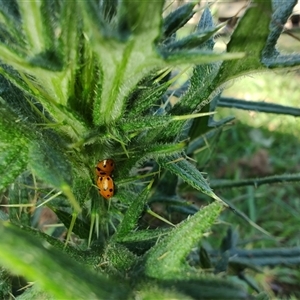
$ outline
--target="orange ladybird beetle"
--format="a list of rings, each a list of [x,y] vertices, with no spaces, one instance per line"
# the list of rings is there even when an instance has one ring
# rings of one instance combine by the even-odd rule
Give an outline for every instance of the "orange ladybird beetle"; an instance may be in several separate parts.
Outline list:
[[[97,181],[97,185],[99,189],[99,193],[106,199],[107,199],[111,198],[114,194],[114,185],[113,181],[111,177],[107,175],[102,175],[98,177]]]
[[[113,172],[115,165],[113,160],[111,159],[104,159],[106,160],[99,161],[97,165],[96,166],[96,174],[99,178],[99,176],[107,175],[111,175],[112,171]]]

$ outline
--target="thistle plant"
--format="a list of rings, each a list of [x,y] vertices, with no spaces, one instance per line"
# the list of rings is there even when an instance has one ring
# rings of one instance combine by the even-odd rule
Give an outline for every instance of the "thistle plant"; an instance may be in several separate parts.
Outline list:
[[[122,299],[138,297],[145,298],[159,296],[168,299],[185,297],[189,299],[242,299],[250,297],[247,291],[235,284],[210,274],[194,269],[187,264],[186,258],[195,244],[199,243],[224,209],[234,207],[214,193],[202,174],[201,163],[195,164],[191,159],[208,137],[232,118],[214,122],[214,112],[225,83],[244,74],[275,68],[288,68],[299,65],[300,55],[283,56],[274,48],[282,29],[277,23],[284,24],[297,1],[288,1],[283,9],[276,1],[252,1],[235,29],[224,53],[214,52],[214,36],[222,26],[215,26],[209,8],[203,9],[201,19],[191,34],[180,39],[176,34],[192,17],[196,11],[197,1],[188,2],[163,17],[165,2],[160,1],[29,1],[1,1],[0,18],[0,102],[1,171],[0,186],[8,210],[1,212],[0,262],[5,269],[37,283],[29,292],[46,293],[48,298]],[[139,220],[151,201],[170,203],[193,215],[176,226],[164,219],[170,227],[154,230],[138,228]],[[45,205],[54,212],[68,230],[64,242],[32,228],[31,211]],[[107,201],[99,194],[95,176],[96,162],[109,158],[114,160],[115,168],[112,179],[115,187],[114,196]],[[211,198],[211,203],[198,211],[192,206],[186,206],[178,194],[179,180]],[[0,292],[7,297],[11,282],[8,278]],[[80,242],[74,243],[73,234]],[[189,78],[183,79],[183,74],[189,74]],[[178,101],[171,101],[175,95]]]

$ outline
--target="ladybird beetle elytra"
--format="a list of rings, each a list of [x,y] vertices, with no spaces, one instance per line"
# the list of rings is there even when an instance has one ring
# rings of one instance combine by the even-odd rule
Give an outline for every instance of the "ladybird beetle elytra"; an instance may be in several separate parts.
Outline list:
[[[106,199],[107,199],[111,198],[114,194],[114,185],[113,181],[111,177],[107,175],[102,175],[98,177],[97,181],[97,185],[99,189],[99,193]]]
[[[109,175],[113,172],[115,165],[113,160],[111,159],[106,159],[98,162],[96,166],[96,172],[97,176],[105,175],[105,174]]]

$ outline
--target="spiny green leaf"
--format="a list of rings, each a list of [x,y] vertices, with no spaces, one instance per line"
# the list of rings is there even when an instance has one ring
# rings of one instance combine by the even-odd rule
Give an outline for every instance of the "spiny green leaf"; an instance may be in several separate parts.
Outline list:
[[[16,126],[18,120],[16,115],[15,115],[9,110],[5,107],[7,106],[3,104],[3,100],[1,97],[0,100],[1,105],[0,112],[0,170],[1,174],[0,181],[0,190],[3,190],[8,184],[12,183],[19,174],[26,169],[28,160],[28,149],[30,133],[28,133],[28,128],[22,125]]]
[[[99,86],[100,79],[102,76],[98,65],[96,62],[96,58],[91,49],[87,45],[87,41],[82,37],[78,42],[82,48],[79,55],[79,49],[73,49],[77,51],[74,55],[78,55],[78,61],[76,67],[74,64],[75,70],[71,70],[77,73],[71,78],[74,82],[73,86],[73,95],[69,99],[69,104],[77,113],[83,117],[86,123],[90,126],[93,124],[91,107],[93,106],[94,99],[101,97],[101,83]],[[73,56],[73,51],[69,48],[69,40],[73,39],[72,32],[66,36],[65,41],[62,41],[64,47],[68,48],[70,52],[69,56]]]
[[[90,199],[93,199],[95,194],[94,195],[95,189],[97,192],[97,187],[93,186],[94,182],[90,179],[93,178],[94,181],[95,174],[94,165],[90,167],[94,170],[87,169],[85,165],[81,163],[77,162],[73,163],[73,171],[72,190],[76,197],[82,208],[86,202]]]
[[[191,76],[189,85],[187,90],[171,111],[172,114],[189,114],[196,111],[210,112],[210,103],[216,93],[216,87],[211,84],[208,85],[207,82],[213,82],[219,71],[220,63],[215,63],[199,64],[194,67],[192,76]],[[210,129],[208,122],[209,117],[204,117],[181,125],[187,127],[181,128],[182,134],[187,131],[190,137],[195,138],[194,134],[196,130],[200,134],[205,134]],[[208,30],[214,27],[213,19],[209,9],[205,8],[195,32]],[[211,50],[212,52],[215,43],[212,37],[209,41],[198,47],[201,50]]]
[[[79,263],[86,264],[84,265],[94,266],[98,264],[100,260],[100,257],[96,255],[93,251],[99,251],[97,250],[99,249],[95,250],[86,251],[78,248],[74,248],[74,246],[70,245],[66,245],[61,241],[60,240],[41,231],[40,231],[28,226],[23,226],[19,224],[14,223],[13,225],[18,227],[21,230],[25,232],[40,241],[44,241],[48,243],[54,248],[62,252],[66,252],[69,256],[71,258],[75,260]]]
[[[152,116],[140,117],[137,116],[134,118],[127,119],[122,121],[121,126],[121,127],[124,132],[137,131],[141,130],[141,131],[155,128],[163,126],[165,126],[172,121],[172,117],[170,116]]]
[[[186,37],[168,44],[166,48],[172,51],[176,50],[191,49],[199,47],[210,40],[211,40],[212,37],[218,30],[224,26],[223,24],[220,25],[214,28],[211,28],[201,32],[200,30],[195,32],[191,34]]]
[[[235,29],[227,46],[227,53],[239,52],[240,51],[246,52],[246,56],[239,60],[225,61],[222,65],[217,79],[220,84],[233,78],[243,74],[264,69],[264,67],[261,61],[264,47],[269,35],[269,28],[272,12],[272,0],[261,1],[259,0],[254,0],[248,8]],[[255,34],[253,34],[253,28],[255,25]]]
[[[293,11],[294,6],[296,5],[298,1],[296,0],[289,0],[285,1],[284,5],[282,5],[282,1],[274,0],[272,1],[273,11],[272,21],[270,24],[270,32],[263,51],[263,57],[266,58],[271,58],[275,56],[276,57],[278,53],[278,51],[275,47],[280,36],[284,28],[284,24],[286,24],[288,19],[291,15]]]
[[[29,163],[35,174],[37,174],[41,179],[57,188],[61,188],[64,184],[71,185],[72,181],[72,176],[71,178],[72,170],[71,165],[61,151],[62,148],[55,149],[54,147],[43,140],[38,141],[32,141],[30,149]]]
[[[193,16],[195,12],[194,13],[194,8],[197,3],[197,1],[191,1],[180,6],[175,10],[167,15],[164,20],[163,25],[163,37],[165,38],[169,37],[189,21]]]
[[[110,265],[111,264],[112,268],[114,268],[120,272],[128,272],[133,264],[135,263],[138,258],[137,256],[130,251],[123,245],[116,243],[117,244],[111,243],[110,243],[105,250],[105,253],[102,255],[105,257],[105,261],[109,261]]]
[[[156,128],[168,125],[171,122],[186,120],[190,120],[191,119],[213,114],[214,113],[200,113],[198,114],[185,115],[173,116],[167,115],[159,116],[155,116],[137,117],[129,119],[124,120],[121,124],[121,127],[124,132],[153,129]]]
[[[171,52],[166,51],[162,49],[160,53],[168,65],[172,66],[176,66],[190,64],[206,64],[212,62],[219,62],[225,60],[238,60],[245,57],[245,53],[241,51],[242,52],[228,53],[224,53],[220,54],[211,52],[211,51],[192,50],[186,51],[188,50],[178,50]]]
[[[250,6],[238,24],[227,47],[227,53],[240,52],[246,52],[246,57],[236,60],[224,61],[221,65],[213,64],[206,66],[197,66],[194,71],[191,81],[191,87],[184,97],[191,105],[186,106],[185,101],[179,101],[177,107],[175,106],[173,111],[176,115],[180,111],[184,111],[189,107],[200,109],[203,111],[210,111],[210,104],[209,104],[218,91],[217,89],[222,83],[243,73],[249,72],[253,70],[263,69],[264,67],[261,61],[262,57],[262,52],[269,33],[269,25],[271,17],[271,0],[267,1],[257,1],[254,6]],[[192,132],[196,128],[201,128],[205,134],[209,129],[208,124],[208,117],[194,121]],[[259,24],[258,34],[253,35],[253,24]],[[196,96],[200,97],[198,107],[194,100]],[[261,12],[267,16],[261,21]],[[205,84],[209,81],[210,85]],[[213,43],[209,45],[212,47]]]
[[[70,259],[67,255],[53,248],[49,249],[41,244],[41,242],[26,232],[8,223],[0,222],[0,229],[1,237],[0,258],[1,264],[15,273],[21,274],[30,280],[35,281],[37,285],[57,299],[72,299],[75,294],[77,299],[124,299],[129,292],[128,288],[124,287],[120,283],[114,282],[106,277],[94,273],[84,267],[74,260]]]
[[[59,15],[56,21],[59,24],[55,24],[61,31],[61,35],[56,43],[57,51],[62,50],[65,56],[63,61],[72,68],[76,65],[70,65],[70,61],[76,63],[79,55],[79,49],[78,47],[81,35],[80,30],[81,22],[81,18],[79,10],[79,6],[75,1],[71,3],[67,2],[63,2],[59,3],[60,8],[58,11]],[[44,5],[49,5],[47,0]],[[56,3],[52,6],[59,5]],[[70,47],[70,43],[72,43],[72,47]],[[72,70],[73,72],[76,70]]]
[[[25,55],[24,53],[20,53],[20,51],[16,52],[17,51],[10,46],[0,43],[1,59],[2,62],[6,63],[6,64],[14,67],[15,69],[23,71],[28,71],[32,69],[31,64],[26,61],[24,57]]]
[[[32,53],[37,53],[45,51],[47,49],[44,32],[45,28],[44,27],[49,25],[48,21],[44,23],[43,20],[41,8],[43,1],[30,1],[30,4],[23,1],[18,1],[18,5],[20,12],[22,16],[22,20],[23,30],[26,36],[26,39],[28,43],[28,47],[31,49]]]
[[[184,149],[187,143],[185,142],[180,142],[182,143],[166,144],[156,144],[149,146],[149,148],[147,151],[148,153],[154,157],[158,157],[162,155],[176,153],[178,153]]]
[[[197,32],[205,31],[211,29],[215,26],[211,12],[208,6],[204,9],[198,24],[195,30]],[[214,44],[214,41],[212,37],[210,45],[206,45],[208,49],[212,49]]]
[[[206,82],[211,82],[216,75],[219,69],[219,63],[212,63],[210,64],[196,65],[193,70],[193,74],[190,80],[190,87],[184,97],[186,101],[182,101],[182,107],[179,102],[179,110],[187,111],[185,110],[189,105],[193,112],[196,108],[196,111],[200,110],[205,112],[213,111],[211,108],[210,101],[214,99],[215,92],[213,87],[211,85],[207,85]],[[186,126],[190,129],[186,131],[192,141],[195,137],[197,131],[197,136],[204,134],[209,130],[209,116],[203,118],[194,120],[191,122],[186,124]],[[195,32],[202,31],[206,31],[214,27],[214,23],[213,18],[210,11],[207,6],[204,10]],[[207,42],[198,48],[203,49],[213,50],[215,42],[212,36]],[[200,92],[199,87],[201,90]]]
[[[6,144],[0,143],[0,170],[1,174],[0,181],[0,192],[11,183],[15,180],[15,178],[27,168],[28,156],[28,151],[27,146],[23,146],[20,144],[16,144],[21,141],[12,139],[12,143]]]
[[[163,100],[164,95],[171,83],[168,79],[170,75],[170,71],[166,73],[163,73],[164,77],[160,80],[157,80],[157,76],[161,76],[161,73],[156,74],[152,74],[148,77],[142,80],[131,94],[128,100],[127,110],[126,115],[127,113],[130,118],[147,114],[149,111],[156,110],[156,106],[161,104]]]
[[[279,55],[275,57],[267,58],[264,57],[262,61],[266,67],[271,68],[287,68],[291,69],[291,67],[296,67],[300,65],[300,54],[292,54],[288,55]]]
[[[124,237],[130,233],[130,231],[134,230],[137,225],[137,222],[141,215],[145,207],[146,202],[147,202],[151,187],[152,183],[152,182],[146,187],[145,187],[143,191],[138,195],[136,199],[133,199],[133,201],[129,208],[127,210],[115,236],[116,239],[120,239]]]
[[[180,278],[181,271],[188,269],[185,261],[186,257],[189,253],[194,245],[201,240],[202,237],[213,224],[221,212],[223,207],[220,203],[215,202],[203,208],[190,218],[179,225],[166,237],[149,251],[145,257],[145,273],[151,277],[167,279]]]
[[[65,194],[76,211],[80,211],[80,207],[72,192],[71,183],[72,185],[72,168],[70,163],[67,158],[63,153],[63,148],[59,144],[59,137],[55,142],[48,134],[49,141],[48,139],[49,144],[45,140],[46,135],[44,135],[44,138],[39,141],[32,141],[30,146],[29,157],[29,164],[33,172],[41,179],[47,183],[52,185],[60,190]]]
[[[177,155],[169,155],[171,156],[160,158],[158,159],[158,163],[164,168],[177,175],[183,179],[187,183],[194,188],[205,194],[209,196],[215,200],[222,203],[226,207],[228,207],[235,211],[237,210],[231,206],[231,204],[217,196],[212,190],[204,178],[199,170],[185,159]],[[260,227],[252,222],[251,225],[258,228]],[[264,230],[258,229],[264,232]],[[246,221],[250,222],[249,219]]]
[[[153,244],[157,240],[167,235],[171,232],[170,228],[161,228],[163,229],[147,230],[142,230],[134,231],[127,235],[123,237],[117,238],[117,241],[121,243],[151,243]]]
[[[187,162],[185,158],[175,155],[171,155],[167,157],[163,157],[158,159],[158,163],[164,168],[177,175],[194,188],[198,190],[207,195],[211,196],[214,194],[207,182],[204,178],[200,171],[193,165],[191,163]]]
[[[130,19],[131,11],[128,17],[123,16],[123,12],[128,10],[132,5],[137,5],[135,10],[137,19],[139,20],[136,30],[140,30],[146,26],[147,28],[143,35],[137,34],[134,39],[129,39],[124,36],[119,38],[116,34],[112,37],[104,39],[104,31],[108,34],[111,30],[99,30],[92,21],[93,20],[88,13],[91,9],[89,1],[79,2],[82,5],[84,21],[87,31],[90,37],[90,45],[97,56],[102,68],[105,72],[102,79],[101,86],[101,97],[95,101],[94,106],[94,115],[93,113],[94,124],[103,124],[108,123],[120,117],[125,107],[125,100],[129,93],[144,76],[150,71],[161,65],[161,61],[154,49],[154,42],[160,33],[160,26],[163,1],[156,2],[148,1],[139,2],[139,5],[135,2],[130,1],[120,4],[120,13],[117,12],[118,17],[129,22],[129,30],[132,25]],[[119,41],[125,37],[125,42]]]

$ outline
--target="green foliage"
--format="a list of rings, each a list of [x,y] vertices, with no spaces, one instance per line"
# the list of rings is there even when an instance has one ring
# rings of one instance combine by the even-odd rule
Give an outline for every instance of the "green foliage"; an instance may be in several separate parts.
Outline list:
[[[31,293],[46,293],[45,297],[58,299],[67,298],[128,299],[132,297],[153,298],[160,294],[166,299],[233,299],[250,299],[257,290],[250,285],[249,289],[220,277],[204,268],[195,268],[186,260],[194,246],[201,243],[221,214],[222,210],[228,207],[235,211],[231,203],[216,195],[202,173],[205,159],[199,159],[197,152],[209,138],[220,134],[223,126],[230,118],[215,123],[212,116],[224,83],[245,73],[267,70],[270,66],[283,68],[299,65],[299,56],[293,55],[287,63],[274,48],[280,33],[274,23],[278,18],[285,23],[296,1],[289,1],[283,11],[273,3],[273,18],[271,1],[253,1],[237,25],[224,53],[214,52],[214,36],[222,26],[215,26],[209,8],[203,10],[201,19],[194,32],[180,40],[175,35],[194,15],[197,2],[190,2],[176,9],[163,18],[164,1],[57,1],[25,1],[0,2],[0,167],[1,173],[0,188],[9,207],[1,216],[0,264],[11,272],[37,282]],[[175,220],[179,225],[169,228],[143,229],[141,218],[148,209],[148,204],[158,202],[185,215],[193,215],[184,220]],[[65,244],[52,236],[33,229],[34,223],[24,208],[47,207],[67,229]],[[97,191],[94,168],[97,160],[113,158],[116,166],[112,176],[115,186],[115,196],[108,201],[102,198]],[[184,201],[177,192],[183,182],[202,197],[209,196],[208,204],[200,209]],[[4,283],[0,291],[2,297],[7,297],[11,283],[5,270],[1,279]],[[180,69],[191,68],[190,77],[182,83]],[[212,266],[204,250],[198,257],[206,257],[201,266]],[[228,257],[223,254],[221,268],[226,272]],[[237,210],[237,214],[256,228],[260,228]],[[169,226],[173,221],[166,216],[159,216]],[[42,217],[36,208],[34,215],[41,223]],[[187,154],[197,160],[196,164],[188,161]],[[171,102],[174,94],[179,100],[175,103]],[[258,32],[253,35],[253,23]],[[258,110],[267,108],[257,104]]]
[[[187,221],[183,222],[158,244],[148,251],[145,257],[145,272],[148,276],[163,279],[184,279],[188,276],[193,277],[192,273],[188,275],[185,273],[192,272],[189,269],[185,260],[191,249],[202,237],[209,228],[210,228],[221,211],[222,207],[217,201],[207,206],[198,212]],[[184,243],[178,243],[178,241],[184,241]]]
[[[26,278],[34,280],[39,277],[39,285],[46,291],[50,293],[57,299],[66,299],[71,298],[75,295],[82,300],[84,297],[93,298],[97,297],[105,299],[121,299],[121,297],[129,293],[129,289],[112,281],[107,279],[104,275],[96,274],[86,268],[85,269],[66,255],[54,249],[49,250],[29,234],[10,224],[5,223],[1,225],[2,246],[1,249],[1,260],[4,264],[4,266],[19,274],[26,274]],[[85,278],[84,283],[80,278]],[[69,274],[73,274],[70,279]],[[67,281],[63,280],[68,277]]]

